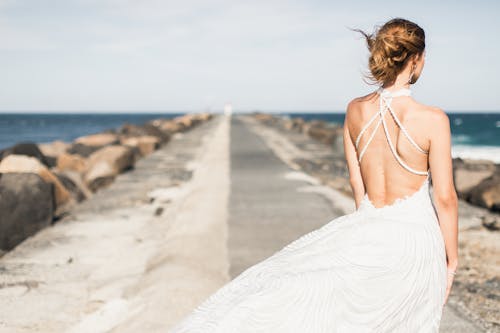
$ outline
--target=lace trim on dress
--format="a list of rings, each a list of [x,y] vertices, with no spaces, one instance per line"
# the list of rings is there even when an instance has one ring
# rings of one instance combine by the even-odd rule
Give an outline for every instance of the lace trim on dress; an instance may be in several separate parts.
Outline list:
[[[363,200],[360,206],[361,207],[365,203],[367,204],[366,205],[372,209],[379,211],[389,208],[395,208],[415,197],[425,189],[427,189],[427,187],[429,183],[429,176],[427,176],[425,180],[423,182],[419,189],[412,193],[402,196],[404,197],[397,198],[391,203],[377,208],[369,198],[367,193],[364,194]]]

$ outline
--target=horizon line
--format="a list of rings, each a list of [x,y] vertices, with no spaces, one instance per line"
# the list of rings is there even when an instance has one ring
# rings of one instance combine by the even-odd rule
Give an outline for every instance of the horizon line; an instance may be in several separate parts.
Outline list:
[[[147,114],[175,114],[198,113],[224,113],[223,109],[217,110],[99,110],[93,109],[95,110],[14,110],[16,111],[8,110],[0,110],[0,115],[5,114],[11,115],[14,114],[90,114],[121,114],[119,113],[136,114],[144,113]],[[338,110],[233,110],[232,114],[259,113],[298,113],[305,114],[303,113],[318,114],[325,113],[344,114],[346,111]],[[500,110],[448,110],[442,109],[447,113],[500,113]]]

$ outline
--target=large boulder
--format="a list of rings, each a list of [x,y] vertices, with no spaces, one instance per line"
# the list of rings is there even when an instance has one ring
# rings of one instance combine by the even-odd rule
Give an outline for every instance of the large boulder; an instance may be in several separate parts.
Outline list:
[[[196,120],[195,119],[192,115],[188,114],[186,114],[184,115],[175,117],[173,120],[184,127],[184,129],[187,129],[193,126],[194,125]]]
[[[484,160],[475,160],[471,159],[453,158],[453,172],[455,187],[460,198],[467,198],[470,190],[471,190],[485,179],[493,175],[496,170],[496,165],[492,161]]]
[[[171,134],[183,131],[185,127],[182,124],[170,119],[168,120],[161,120],[157,119],[150,122],[153,125],[163,131]]]
[[[4,251],[10,250],[25,239],[51,223],[53,218],[54,205],[53,188],[53,184],[45,182],[39,175],[32,173],[5,173],[0,175],[0,249]]]
[[[162,130],[151,123],[147,123],[142,125],[126,124],[122,125],[118,131],[122,135],[126,137],[150,136],[157,137],[162,145],[170,140],[170,134],[166,131]]]
[[[141,136],[139,137],[130,137],[121,139],[121,143],[124,145],[137,148],[141,156],[145,156],[150,154],[156,150],[160,145],[160,138],[153,136]]]
[[[294,125],[292,119],[284,118],[281,123],[282,127],[286,130],[292,130]]]
[[[49,160],[42,152],[39,148],[37,144],[33,142],[22,142],[15,145],[4,150],[2,154],[2,159],[3,159],[10,155],[23,155],[33,157],[35,158],[43,164],[49,167],[52,167],[54,161]]]
[[[213,118],[213,114],[209,112],[204,112],[194,115],[199,119],[204,122],[209,120]]]
[[[82,144],[87,146],[102,147],[109,145],[117,144],[119,142],[119,138],[116,134],[110,133],[99,133],[95,134],[89,135],[79,137],[73,141],[76,143]]]
[[[257,112],[255,114],[254,112],[254,117],[259,121],[266,125],[271,126],[276,126],[280,122],[282,118],[279,116],[274,115],[265,113],[261,113]]]
[[[500,175],[498,173],[487,178],[482,180],[478,185],[471,189],[467,196],[467,200],[472,203],[489,209],[493,211],[500,212]]]
[[[80,155],[74,154],[63,153],[57,158],[57,162],[56,166],[58,170],[63,171],[74,171],[82,173],[87,170],[87,159]]]
[[[44,165],[39,162],[36,158],[22,155],[9,155],[0,162],[0,173],[33,173],[38,175],[45,181],[54,185],[56,207],[60,207],[69,202],[71,198],[70,194],[55,175]]]
[[[132,168],[135,162],[135,155],[134,148],[126,146],[117,145],[113,145],[102,148],[88,157],[88,168],[84,178],[86,185],[94,192],[100,188],[110,184],[118,174],[128,169]]]
[[[339,127],[335,126],[314,126],[309,128],[308,132],[309,136],[323,143],[331,145],[338,139],[336,138],[342,137],[342,131]]]
[[[53,172],[68,191],[69,191],[75,202],[80,202],[89,198],[92,196],[92,193],[83,182],[82,175],[77,172],[69,170],[59,171]]]
[[[295,130],[299,132],[302,132],[302,127],[304,126],[305,122],[303,118],[299,117],[294,117],[290,119],[286,119],[286,120],[284,123],[284,128],[287,130]]]
[[[326,127],[327,123],[326,122],[321,120],[314,119],[304,123],[302,126],[302,133],[307,134],[309,134],[310,130],[313,129],[318,128],[322,128]]]
[[[67,151],[66,150],[70,147],[70,144],[66,142],[60,140],[56,140],[56,141],[46,143],[42,143],[38,144],[38,146],[42,153],[46,156],[50,157],[54,159],[58,159],[56,158]]]
[[[72,154],[79,155],[83,157],[87,157],[91,155],[93,153],[101,148],[102,147],[94,146],[89,146],[79,143],[74,143],[67,149],[67,153]]]
[[[119,143],[119,135],[112,133],[99,133],[80,137],[74,140],[73,144],[66,151],[71,154],[76,154],[85,157],[89,156],[96,151],[106,146],[113,145]]]

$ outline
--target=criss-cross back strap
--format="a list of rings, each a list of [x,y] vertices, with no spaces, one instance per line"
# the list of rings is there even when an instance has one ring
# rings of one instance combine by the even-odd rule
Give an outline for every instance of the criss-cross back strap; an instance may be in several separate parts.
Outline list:
[[[394,92],[390,92],[382,88],[380,88],[377,92],[380,96],[379,105],[379,109],[369,120],[362,129],[358,135],[355,142],[356,149],[359,149],[359,142],[362,135],[375,120],[378,116],[379,118],[371,134],[359,155],[358,161],[360,162],[380,125],[382,123],[385,135],[388,141],[389,146],[392,153],[396,159],[404,168],[413,173],[423,175],[428,175],[430,170],[424,171],[419,171],[408,166],[402,159],[397,152],[393,144],[388,131],[386,121],[384,116],[388,109],[396,123],[410,143],[421,153],[428,154],[428,152],[421,148],[411,137],[406,129],[400,121],[391,107],[391,102],[394,97],[411,95],[411,91],[404,88]]]

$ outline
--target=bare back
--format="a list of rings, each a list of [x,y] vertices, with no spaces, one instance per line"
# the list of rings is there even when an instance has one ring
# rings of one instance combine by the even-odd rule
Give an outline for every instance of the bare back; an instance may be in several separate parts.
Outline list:
[[[428,108],[418,103],[411,98],[409,90],[405,89],[391,93],[381,89],[366,96],[355,99],[352,104],[347,124],[352,141],[355,145],[361,175],[367,196],[374,206],[379,207],[392,204],[396,199],[411,195],[420,188],[429,175],[429,163],[428,154],[430,146],[428,116]]]

